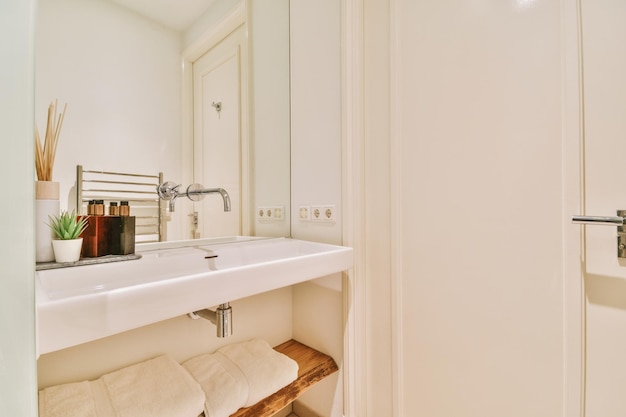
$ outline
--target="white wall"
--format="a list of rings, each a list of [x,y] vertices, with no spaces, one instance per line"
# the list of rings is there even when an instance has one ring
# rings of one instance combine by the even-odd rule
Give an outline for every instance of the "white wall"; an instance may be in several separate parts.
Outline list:
[[[2,130],[0,141],[3,146],[3,162],[0,166],[0,176],[5,179],[3,190],[10,199],[6,201],[1,222],[3,235],[0,245],[0,336],[0,416],[37,417],[35,353],[34,277],[34,155],[33,135],[34,71],[34,1],[20,0],[9,0],[0,3],[0,47],[4,63],[0,68],[0,123]]]
[[[152,174],[163,172],[166,179],[180,179],[181,163],[180,141],[181,131],[181,63],[180,59],[181,37],[179,33],[152,22],[111,2],[96,0],[40,0],[38,4],[36,50],[36,120],[42,136],[44,134],[48,105],[57,98],[60,105],[67,103],[68,107],[59,141],[53,179],[61,184],[61,209],[75,208],[75,166],[80,163],[85,169]],[[173,222],[168,222],[168,240],[180,238],[180,229],[173,216]]]
[[[309,2],[292,0],[290,4],[291,120],[291,196],[292,234],[293,238],[337,244],[341,244],[343,215],[342,211],[341,120],[341,3],[333,0]],[[320,383],[304,394],[298,401],[321,416],[343,416],[343,334],[344,328],[342,282],[340,273],[293,287],[294,338],[332,356],[340,367],[341,371]],[[312,207],[316,205],[334,205],[334,222],[315,222],[299,220],[298,214],[300,206]]]
[[[191,45],[204,35],[206,31],[216,25],[232,10],[245,0],[220,0],[218,1],[214,1],[209,8],[203,15],[198,17],[196,21],[183,33],[183,49],[188,47]]]
[[[365,0],[365,95],[366,275],[358,277],[367,283],[366,342],[367,383],[362,386],[368,416],[559,416],[564,411],[563,257],[562,142],[561,13],[559,2],[437,1],[398,0],[385,3]]]
[[[255,215],[254,234],[258,236],[291,236],[291,214],[289,208],[291,203],[290,124],[290,69],[289,0],[249,0],[247,4],[251,23],[249,27],[249,37],[251,44],[251,85],[253,89],[251,100],[251,146],[253,158],[251,169],[254,187],[253,212],[259,207],[275,206],[284,207],[284,219],[280,221],[261,221]]]
[[[297,238],[332,243],[340,243],[342,234],[341,189],[341,54],[341,6],[339,2],[327,0],[311,2],[291,0],[291,105],[292,185],[291,189],[292,207],[292,235]],[[335,205],[335,222],[324,223],[301,221],[298,216],[299,207],[299,206]]]

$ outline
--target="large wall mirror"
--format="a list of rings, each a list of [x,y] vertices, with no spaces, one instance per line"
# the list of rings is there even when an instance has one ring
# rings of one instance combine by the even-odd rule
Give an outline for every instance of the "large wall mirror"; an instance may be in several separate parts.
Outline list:
[[[138,0],[39,0],[37,6],[36,51],[36,123],[44,131],[48,106],[53,101],[68,105],[59,141],[52,180],[60,182],[62,210],[75,208],[76,166],[81,165],[84,169],[128,173],[163,174],[165,179],[187,186],[197,181],[207,187],[222,187],[231,192],[235,205],[232,213],[224,214],[219,196],[209,196],[198,204],[181,197],[172,211],[165,214],[167,240],[246,234],[261,236],[290,236],[289,0],[164,0],[147,2]],[[223,47],[224,23],[238,13],[243,15],[243,24],[225,34],[240,36],[230,47]],[[283,214],[281,219],[266,219],[258,215],[258,207],[278,207]],[[197,88],[205,89],[205,117],[198,109]],[[200,229],[194,229],[193,222],[196,211],[199,215]],[[199,138],[198,127],[203,128],[208,140]],[[229,135],[235,137],[236,147],[229,147]],[[231,122],[231,133],[220,129]],[[235,177],[225,174],[236,170]]]

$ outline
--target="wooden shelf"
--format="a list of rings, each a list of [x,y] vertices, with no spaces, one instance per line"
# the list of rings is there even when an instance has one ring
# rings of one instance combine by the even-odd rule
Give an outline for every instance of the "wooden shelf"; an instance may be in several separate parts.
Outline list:
[[[275,350],[288,356],[297,362],[299,367],[297,379],[280,390],[259,402],[249,407],[240,409],[230,417],[270,417],[295,400],[310,387],[338,370],[337,364],[331,357],[294,340],[290,340],[274,348]]]

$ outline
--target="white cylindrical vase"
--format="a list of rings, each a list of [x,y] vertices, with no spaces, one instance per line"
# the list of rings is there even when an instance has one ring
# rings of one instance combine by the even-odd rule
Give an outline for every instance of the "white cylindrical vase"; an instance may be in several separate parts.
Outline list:
[[[50,181],[35,181],[35,223],[36,253],[36,262],[51,262],[55,260],[52,244],[54,233],[48,225],[50,222],[49,216],[57,216],[60,214],[59,191],[59,183]]]

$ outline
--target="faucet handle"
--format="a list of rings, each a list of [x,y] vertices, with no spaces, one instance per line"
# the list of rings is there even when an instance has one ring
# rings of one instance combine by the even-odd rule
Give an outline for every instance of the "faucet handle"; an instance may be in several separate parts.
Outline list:
[[[178,194],[178,189],[180,186],[180,184],[176,184],[173,182],[169,181],[161,184],[157,186],[157,192],[160,198],[167,201],[172,200],[176,198]]]

